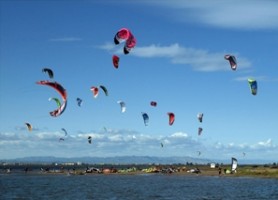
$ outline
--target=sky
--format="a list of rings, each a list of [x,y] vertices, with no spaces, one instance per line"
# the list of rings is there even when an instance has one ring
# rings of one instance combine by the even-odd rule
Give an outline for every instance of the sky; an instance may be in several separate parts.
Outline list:
[[[10,159],[33,156],[79,157],[88,156],[100,157],[121,156],[187,156],[214,160],[219,159],[230,161],[231,157],[235,157],[241,162],[252,160],[265,160],[277,162],[278,148],[278,105],[278,58],[278,2],[274,0],[239,0],[213,1],[197,0],[148,1],[106,0],[101,1],[87,0],[53,1],[1,0],[0,5],[0,91],[0,159]],[[56,103],[48,98],[55,97],[61,99],[60,95],[52,88],[36,84],[40,80],[56,81],[64,87],[68,94],[66,111],[57,117],[53,117],[48,113],[57,108]],[[137,43],[127,56],[123,54],[124,42],[114,45],[114,35],[122,28],[128,28],[136,38]],[[108,97],[100,90],[98,97],[94,98],[90,87],[104,85],[108,91]],[[247,78],[257,79],[258,91],[257,95],[252,95],[248,83]],[[227,54],[235,55],[237,62],[237,70],[232,70],[228,61],[223,58]],[[113,68],[112,55],[120,56],[119,69]],[[54,73],[53,80],[41,70],[46,67],[52,69]],[[175,113],[175,121],[173,125],[169,125],[167,112]],[[145,126],[142,116],[142,112],[149,114],[149,124]],[[119,100],[126,102],[126,112],[121,112]],[[201,124],[196,117],[199,112],[205,114]],[[83,100],[82,106],[78,106],[76,100],[77,96]],[[33,131],[28,131],[26,121],[33,126]],[[151,101],[157,101],[157,107],[150,106]],[[198,127],[204,128],[202,134],[198,135]],[[92,143],[88,144],[88,136],[92,136]],[[62,127],[68,131],[66,137]]]

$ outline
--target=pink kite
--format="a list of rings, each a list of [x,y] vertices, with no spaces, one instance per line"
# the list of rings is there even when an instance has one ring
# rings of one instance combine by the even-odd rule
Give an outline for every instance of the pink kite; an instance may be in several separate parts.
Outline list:
[[[119,30],[114,37],[114,43],[117,45],[122,42],[126,40],[125,45],[123,49],[124,54],[128,54],[132,48],[134,48],[136,44],[136,39],[131,32],[131,31],[126,28],[123,28]]]

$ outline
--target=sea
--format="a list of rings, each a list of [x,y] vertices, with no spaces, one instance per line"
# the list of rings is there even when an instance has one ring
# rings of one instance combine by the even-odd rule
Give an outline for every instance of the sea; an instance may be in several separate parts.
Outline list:
[[[156,174],[139,174],[135,175],[109,174],[77,175],[55,174],[38,174],[20,173],[14,174],[0,174],[0,200],[13,199],[51,199],[58,200],[63,199],[67,200],[71,199],[80,200],[84,199],[103,200],[185,200],[242,200],[260,200],[264,199],[271,200],[278,200],[278,179],[267,178],[214,176],[194,175]]]

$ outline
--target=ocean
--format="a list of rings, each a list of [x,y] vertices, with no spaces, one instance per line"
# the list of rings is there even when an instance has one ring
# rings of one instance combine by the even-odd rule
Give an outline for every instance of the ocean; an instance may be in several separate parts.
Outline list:
[[[53,199],[57,200],[64,199],[72,199],[79,200],[83,199],[106,200],[175,200],[183,199],[206,200],[233,200],[237,199],[250,200],[260,200],[264,199],[271,200],[278,200],[278,179],[245,177],[226,177],[195,175],[155,174],[124,175],[114,174],[104,175],[106,174],[76,175],[70,176],[63,174],[38,174],[19,173],[15,174],[0,174],[0,200],[13,199]]]

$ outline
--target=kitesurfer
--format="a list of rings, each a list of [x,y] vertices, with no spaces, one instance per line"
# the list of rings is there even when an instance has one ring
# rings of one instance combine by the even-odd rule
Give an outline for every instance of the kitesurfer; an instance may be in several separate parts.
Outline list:
[[[220,176],[222,172],[222,168],[220,166],[218,169],[219,176]]]

